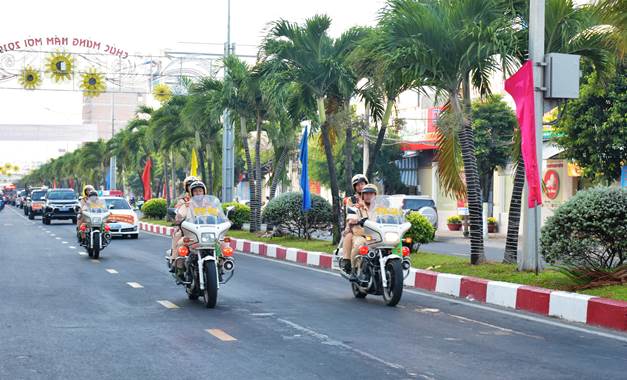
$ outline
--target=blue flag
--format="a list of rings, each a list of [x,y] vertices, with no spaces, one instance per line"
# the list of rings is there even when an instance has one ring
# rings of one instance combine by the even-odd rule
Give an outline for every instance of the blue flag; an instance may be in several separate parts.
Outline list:
[[[110,190],[110,186],[111,172],[110,167],[107,171],[107,174],[105,179],[106,183],[105,185],[105,189]]]
[[[303,194],[303,211],[308,211],[311,207],[311,196],[309,187],[308,170],[308,129],[306,126],[300,145],[300,160],[302,167],[301,175],[300,180],[300,184]]]

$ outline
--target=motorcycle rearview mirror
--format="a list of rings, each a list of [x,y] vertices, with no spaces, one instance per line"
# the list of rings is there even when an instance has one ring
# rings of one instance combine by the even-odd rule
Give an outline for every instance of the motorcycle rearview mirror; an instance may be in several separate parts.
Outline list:
[[[234,212],[235,208],[235,206],[228,206],[226,209],[227,212],[226,213],[227,218],[230,218],[230,215]]]

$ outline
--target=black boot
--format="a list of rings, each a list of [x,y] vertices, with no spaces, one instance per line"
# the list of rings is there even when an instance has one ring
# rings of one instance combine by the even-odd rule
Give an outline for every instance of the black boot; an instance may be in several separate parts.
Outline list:
[[[342,268],[341,268],[345,273],[350,275],[352,271],[351,260],[349,259],[343,258],[342,261]]]

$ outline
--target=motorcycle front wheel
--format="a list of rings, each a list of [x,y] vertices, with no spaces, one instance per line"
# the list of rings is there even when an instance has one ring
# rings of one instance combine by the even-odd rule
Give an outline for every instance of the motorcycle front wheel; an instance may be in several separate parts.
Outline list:
[[[217,301],[217,295],[218,291],[217,286],[217,270],[215,262],[210,261],[205,264],[204,272],[205,280],[205,288],[203,292],[203,296],[204,302],[206,308],[215,308]]]
[[[393,306],[397,305],[401,298],[402,293],[403,289],[403,273],[402,269],[401,260],[391,260],[386,264],[385,273],[387,281],[387,287],[383,289],[383,296],[385,303],[389,306]]]

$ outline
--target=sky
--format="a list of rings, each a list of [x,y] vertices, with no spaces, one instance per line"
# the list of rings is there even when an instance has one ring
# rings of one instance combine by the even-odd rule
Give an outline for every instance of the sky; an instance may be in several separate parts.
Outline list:
[[[181,41],[215,45],[195,45],[211,52],[222,52],[227,33],[227,0],[189,1],[136,0],[82,1],[69,0],[59,1],[32,0],[27,2],[17,1],[4,1],[0,10],[0,46],[29,38],[50,37],[86,38],[115,46],[130,53],[155,54],[166,48],[176,48]],[[353,25],[375,25],[378,12],[384,5],[385,0],[231,0],[231,41],[239,45],[238,51],[257,52],[255,47],[260,42],[264,31],[272,21],[282,18],[292,21],[301,22],[315,14],[328,14],[332,19],[331,35],[336,36]],[[62,92],[28,91],[20,89],[3,89],[2,87],[19,87],[16,81],[0,82],[0,124],[12,123],[79,124],[82,120],[82,96],[80,92]],[[0,163],[18,153],[0,140]],[[7,53],[0,55],[0,68],[3,61],[10,58]],[[25,151],[21,146],[19,154],[34,153]],[[21,63],[17,62],[14,67],[19,67]]]

